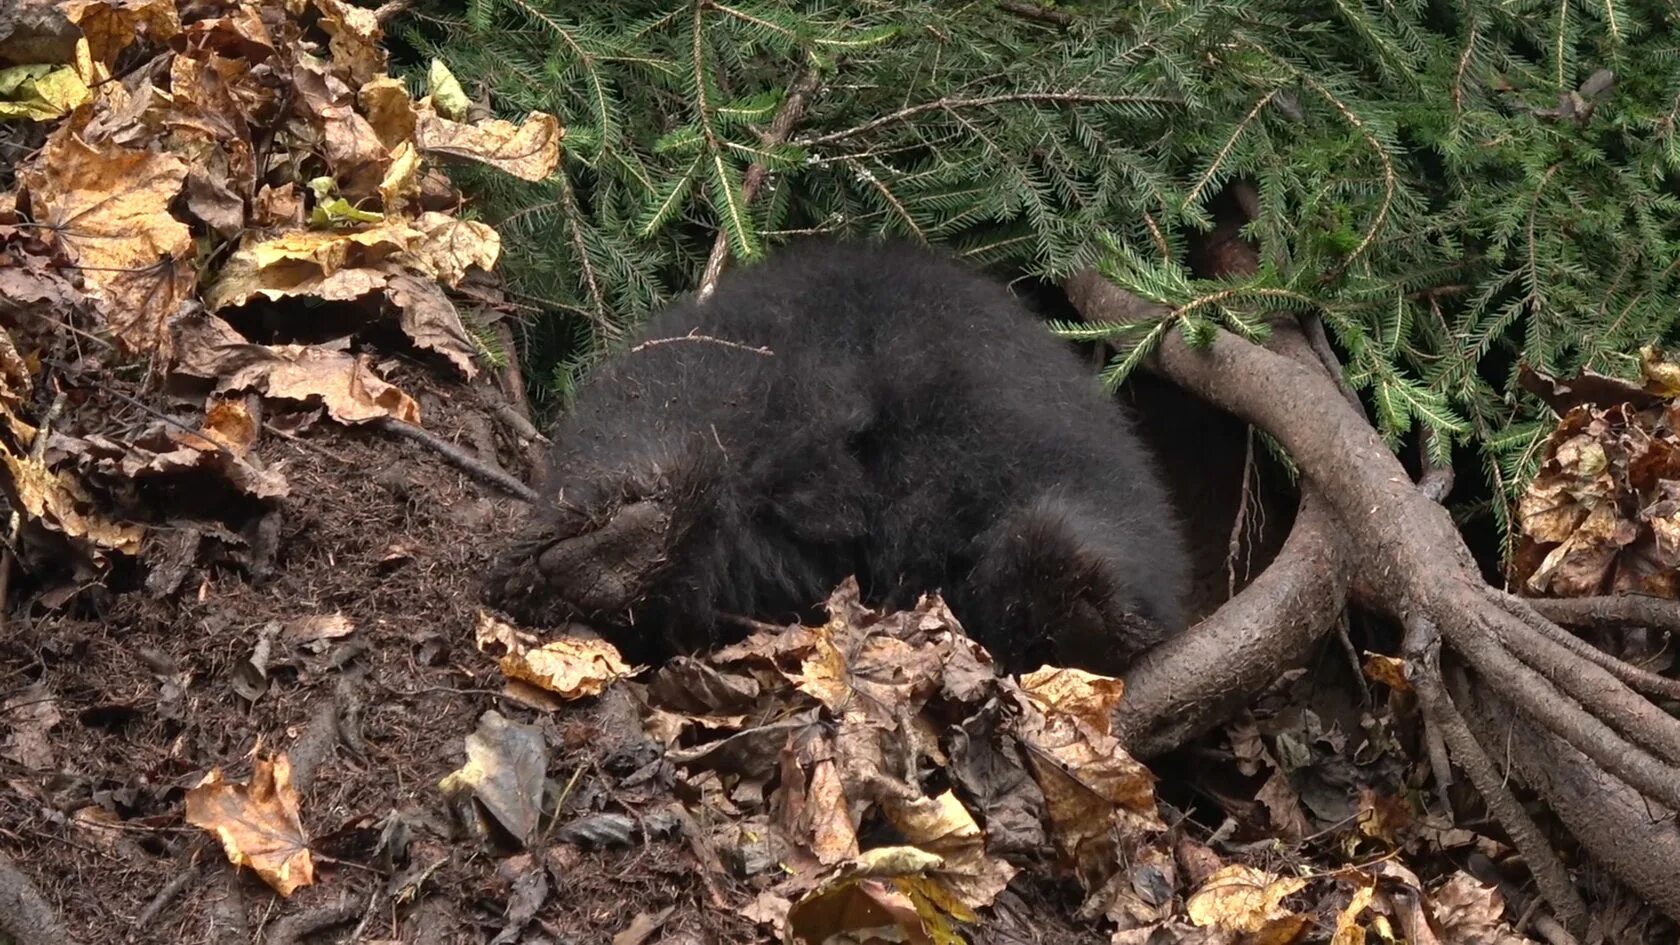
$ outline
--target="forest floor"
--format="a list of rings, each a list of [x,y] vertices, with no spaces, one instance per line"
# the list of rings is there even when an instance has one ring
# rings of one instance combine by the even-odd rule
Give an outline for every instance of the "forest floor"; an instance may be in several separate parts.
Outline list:
[[[479,943],[841,941],[1076,943],[1515,942],[1556,931],[1531,909],[1523,865],[1488,821],[1456,822],[1430,787],[1413,695],[1378,626],[1330,642],[1226,726],[1146,767],[1109,730],[1122,683],[1069,668],[1002,676],[934,595],[909,612],[876,614],[838,587],[822,626],[750,628],[720,651],[633,668],[581,627],[520,628],[481,609],[480,578],[526,514],[506,483],[531,480],[536,441],[486,336],[512,311],[490,280],[501,246],[491,227],[458,216],[464,200],[433,162],[470,160],[534,181],[557,169],[561,132],[552,115],[500,122],[479,113],[445,74],[420,101],[388,75],[376,16],[341,0],[219,4],[27,2],[1,15],[0,182],[0,483],[9,506],[0,587],[0,943],[231,942]],[[1612,941],[1673,941],[1649,910],[1607,885],[1591,890]],[[1224,590],[1230,503],[1180,495],[1217,547],[1202,582]],[[1193,429],[1177,448],[1185,468],[1217,465]],[[1449,807],[1476,811],[1475,795],[1458,785]]]

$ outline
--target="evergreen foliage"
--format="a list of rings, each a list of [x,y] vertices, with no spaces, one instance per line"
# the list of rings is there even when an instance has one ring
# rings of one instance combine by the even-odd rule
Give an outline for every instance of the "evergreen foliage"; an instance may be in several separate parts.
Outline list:
[[[422,54],[439,57],[498,114],[553,110],[567,126],[565,173],[537,186],[488,175],[468,182],[486,217],[502,227],[513,285],[532,303],[558,313],[530,355],[554,371],[556,393],[652,308],[696,283],[718,227],[740,261],[800,231],[907,234],[951,246],[978,264],[1055,279],[1094,263],[1131,290],[1171,306],[1167,320],[1142,326],[1055,326],[1070,337],[1105,338],[1118,350],[1106,376],[1118,384],[1169,330],[1199,342],[1214,325],[1259,338],[1266,312],[1293,311],[1321,317],[1390,444],[1421,432],[1443,460],[1457,444],[1473,449],[1496,495],[1513,496],[1534,469],[1542,409],[1516,389],[1516,363],[1563,373],[1582,366],[1626,375],[1640,345],[1672,333],[1680,230],[1673,178],[1680,165],[1676,7],[1642,0],[1467,0],[1451,5],[1410,0],[1198,0],[1069,4],[726,0],[470,0],[464,10],[439,0],[409,16],[404,37]],[[1255,276],[1213,283],[1190,277],[1181,234],[1210,226],[1209,199],[1235,178],[1254,182],[1260,211],[1248,230],[1264,254]],[[768,148],[760,138],[788,89],[814,69],[821,84],[789,142]],[[755,202],[742,201],[744,169],[756,161],[775,171]],[[1507,503],[1492,502],[1503,531]]]

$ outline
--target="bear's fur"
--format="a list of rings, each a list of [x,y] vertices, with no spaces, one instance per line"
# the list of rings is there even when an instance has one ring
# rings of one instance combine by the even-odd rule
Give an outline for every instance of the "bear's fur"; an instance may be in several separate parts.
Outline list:
[[[761,263],[725,274],[709,301],[682,300],[652,317],[634,343],[587,379],[559,428],[542,492],[548,504],[491,570],[486,600],[527,621],[581,619],[602,629],[634,659],[654,659],[719,643],[719,615],[805,620],[839,582],[855,574],[869,603],[908,607],[921,592],[940,590],[967,630],[1013,670],[1053,661],[1117,673],[1138,653],[1181,628],[1190,564],[1176,515],[1131,421],[1074,354],[995,281],[923,246],[810,240],[785,246]]]

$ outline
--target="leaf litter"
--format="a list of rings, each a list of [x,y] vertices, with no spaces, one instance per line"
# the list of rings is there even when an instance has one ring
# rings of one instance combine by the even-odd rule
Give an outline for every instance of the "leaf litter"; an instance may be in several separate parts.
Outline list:
[[[15,619],[0,642],[7,734],[0,742],[0,821],[85,941],[114,941],[195,854],[183,825],[214,839],[224,861],[262,881],[242,893],[247,924],[359,896],[392,921],[387,940],[844,941],[1380,942],[1432,925],[1441,942],[1520,941],[1505,894],[1459,864],[1512,858],[1496,839],[1435,827],[1400,758],[1410,697],[1398,668],[1373,658],[1365,667],[1388,703],[1337,714],[1314,702],[1302,674],[1282,679],[1266,703],[1200,745],[1223,762],[1180,777],[1201,795],[1193,802],[1126,753],[1108,721],[1123,684],[1064,666],[1003,677],[935,594],[902,613],[865,608],[853,582],[835,590],[825,624],[760,630],[721,651],[638,668],[581,626],[540,634],[479,610],[473,585],[508,513],[430,453],[355,432],[394,419],[465,439],[487,382],[479,338],[499,312],[492,280],[501,238],[470,214],[439,169],[463,161],[540,181],[558,166],[565,134],[554,116],[489,117],[437,63],[419,100],[388,73],[377,16],[344,1],[29,0],[44,25],[23,41],[0,32],[0,121],[34,123],[45,137],[0,202],[0,475],[16,524]],[[227,874],[208,867],[149,933],[207,939],[220,926]],[[1599,489],[1597,459],[1580,443],[1568,500]],[[1549,574],[1588,574],[1572,550]],[[1429,862],[1426,881],[1393,861]]]

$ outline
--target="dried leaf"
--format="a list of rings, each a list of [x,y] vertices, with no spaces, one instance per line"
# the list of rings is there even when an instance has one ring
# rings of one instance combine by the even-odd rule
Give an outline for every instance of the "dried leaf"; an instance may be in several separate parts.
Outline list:
[[[1331,945],[1365,945],[1366,939],[1365,929],[1358,923],[1372,903],[1376,888],[1375,879],[1366,874],[1360,873],[1354,879],[1354,888],[1348,904],[1338,912]]]
[[[256,758],[249,785],[227,783],[220,769],[214,769],[186,795],[186,820],[218,836],[231,863],[251,868],[283,897],[314,882],[313,863],[299,815],[299,799],[291,780],[290,761],[284,753],[269,760]]]
[[[336,612],[329,614],[318,614],[296,619],[286,623],[281,632],[282,638],[294,643],[304,643],[317,641],[338,639],[349,635],[355,631],[355,624],[341,613]]]
[[[1362,667],[1364,675],[1371,680],[1387,686],[1394,691],[1403,693],[1411,691],[1411,684],[1405,673],[1405,661],[1399,658],[1377,653],[1367,652]]]
[[[32,772],[49,772],[57,769],[51,732],[62,720],[55,697],[41,682],[34,682],[18,690],[5,701],[0,713],[8,722],[9,732],[0,754]]]
[[[500,662],[501,671],[510,678],[530,683],[569,699],[577,699],[599,695],[612,682],[632,674],[631,668],[623,661],[616,648],[604,640],[577,637],[553,640],[537,648],[504,656]]]
[[[30,519],[72,538],[85,540],[96,548],[114,551],[126,555],[134,555],[139,552],[143,531],[138,525],[111,522],[91,511],[94,503],[79,482],[68,476],[50,470],[41,462],[29,456],[20,456],[0,448],[0,463],[5,466],[8,494],[15,507]],[[18,422],[6,410],[7,420]]]
[[[500,253],[500,237],[493,228],[481,222],[462,220],[437,212],[428,211],[419,217],[416,224],[423,236],[414,246],[413,251],[422,262],[422,271],[451,287],[458,285],[472,266],[487,272],[493,269]]]
[[[241,456],[245,455],[256,442],[260,433],[260,425],[243,398],[216,398],[208,409],[201,429],[207,439]]]
[[[320,26],[330,35],[329,48],[333,64],[340,73],[348,76],[357,87],[386,72],[386,56],[382,46],[382,30],[374,11],[356,6],[342,0],[312,0],[321,14]]]
[[[1020,677],[1021,687],[1027,695],[1046,708],[1066,713],[1080,719],[1105,736],[1111,732],[1113,710],[1123,698],[1125,684],[1121,680],[1088,672],[1077,668],[1046,667]]]
[[[1003,860],[987,856],[985,835],[972,815],[950,790],[937,796],[889,800],[883,804],[883,812],[908,843],[942,858],[936,876],[940,888],[949,892],[970,911],[989,907],[1018,871]]]
[[[454,121],[440,115],[429,101],[424,100],[416,105],[417,122],[415,136],[416,143],[422,151],[485,164],[526,181],[541,181],[550,176],[559,164],[563,132],[555,116],[533,111],[518,125],[498,118],[472,124]]]
[[[86,83],[72,66],[36,64],[0,68],[0,120],[17,119],[48,121],[64,116],[90,99],[91,93]]]
[[[363,85],[357,93],[359,106],[380,141],[386,148],[394,152],[400,145],[409,144],[412,148],[417,120],[416,107],[405,86],[400,80],[388,77],[379,77]]]
[[[356,424],[388,416],[409,423],[419,424],[419,407],[407,394],[377,377],[369,357],[322,345],[265,346],[249,343],[225,322],[215,316],[204,315],[180,320],[176,326],[176,372],[215,381],[214,394],[225,394],[237,391],[253,391],[271,399],[324,405],[329,416],[342,423]]]
[[[125,317],[111,326],[118,341],[130,352],[154,352],[165,339],[164,323],[190,291],[195,277],[187,261],[194,251],[188,227],[168,214],[168,206],[181,189],[187,173],[187,165],[174,155],[137,151],[108,144],[92,145],[78,137],[67,123],[51,136],[37,159],[20,171],[20,180],[29,193],[38,221],[51,226],[96,295]]]
[[[1483,884],[1464,872],[1457,872],[1448,881],[1431,892],[1428,898],[1429,910],[1440,931],[1442,945],[1523,945],[1527,940],[1515,933],[1503,918],[1505,910],[1503,898],[1496,888]]]
[[[459,796],[470,794],[518,841],[528,847],[535,838],[541,810],[543,783],[548,765],[548,748],[540,730],[508,720],[492,709],[481,716],[478,729],[466,738],[467,764],[444,778],[439,786],[444,793]]]
[[[166,42],[180,31],[180,23],[174,0],[60,0],[60,9],[82,29],[94,58],[105,65],[113,65],[118,56],[141,36],[154,45]]]
[[[406,275],[393,276],[386,288],[386,295],[399,310],[401,329],[417,347],[436,352],[445,358],[470,380],[479,373],[474,358],[477,347],[463,324],[453,303],[436,283]]]
[[[1198,926],[1249,934],[1254,945],[1284,945],[1295,940],[1304,930],[1308,917],[1283,907],[1283,900],[1304,888],[1306,881],[1298,878],[1279,877],[1245,865],[1234,864],[1217,871],[1186,902],[1186,911],[1191,921]]]

